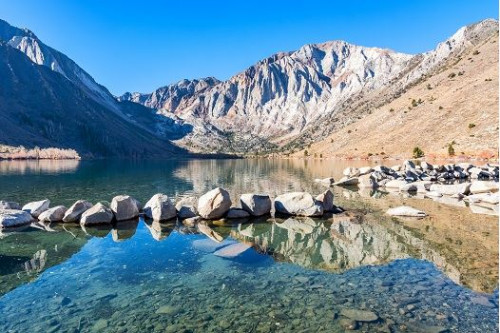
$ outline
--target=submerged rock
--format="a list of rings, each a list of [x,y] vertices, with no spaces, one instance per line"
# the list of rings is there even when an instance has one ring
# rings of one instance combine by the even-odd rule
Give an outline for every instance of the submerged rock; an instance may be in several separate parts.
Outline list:
[[[127,195],[120,195],[113,198],[111,203],[110,208],[114,214],[117,221],[127,220],[132,219],[138,217],[139,213],[139,208],[135,199]]]
[[[31,214],[33,217],[38,218],[39,215],[43,212],[48,209],[50,204],[50,200],[46,199],[43,200],[34,202],[27,203],[27,204],[23,206],[22,210],[27,212]]]
[[[253,216],[260,216],[265,215],[270,213],[272,206],[270,197],[266,194],[261,194],[247,193],[240,196],[240,201],[242,208]]]
[[[175,218],[177,213],[175,207],[167,195],[159,193],[153,196],[145,205],[143,209],[146,216],[154,220],[159,221],[167,220]]]
[[[6,209],[0,209],[0,228],[16,227],[25,225],[30,223],[33,221],[33,217],[27,212],[22,210]]]
[[[203,219],[199,216],[193,216],[195,217],[190,217],[185,219],[182,221],[183,225],[187,226],[188,227],[195,227],[197,223],[201,221]]]
[[[248,245],[243,243],[236,243],[224,247],[214,252],[214,255],[225,258],[233,258],[243,253],[249,249],[252,248]]]
[[[307,216],[319,216],[323,215],[323,203],[319,201],[314,199],[309,193],[303,192],[291,192],[293,193],[288,193],[277,196],[274,203],[276,212],[290,215]]]
[[[58,222],[62,221],[63,218],[67,209],[65,206],[60,205],[51,208],[45,211],[39,215],[38,219],[42,222]]]
[[[0,210],[2,209],[6,209],[21,210],[19,203],[15,202],[0,200]]]
[[[113,219],[113,212],[109,208],[105,206],[101,203],[98,203],[83,213],[80,220],[80,224],[84,225],[103,224],[110,224]]]
[[[220,234],[216,232],[204,223],[199,223],[196,225],[199,232],[205,235],[214,241],[219,243],[223,241],[223,237]]]
[[[89,209],[93,206],[90,202],[83,200],[78,200],[66,211],[64,216],[62,220],[64,222],[78,222],[84,212]]]
[[[378,315],[374,312],[365,310],[351,309],[341,309],[340,314],[341,315],[350,319],[361,322],[370,322],[377,321],[378,319]]]
[[[198,201],[198,212],[200,216],[206,219],[217,219],[223,217],[227,213],[230,208],[232,203],[228,192],[222,188],[218,187],[208,192],[200,197]]]
[[[400,206],[398,207],[389,209],[386,213],[387,214],[391,216],[397,216],[418,217],[425,217],[426,213],[409,206]]]

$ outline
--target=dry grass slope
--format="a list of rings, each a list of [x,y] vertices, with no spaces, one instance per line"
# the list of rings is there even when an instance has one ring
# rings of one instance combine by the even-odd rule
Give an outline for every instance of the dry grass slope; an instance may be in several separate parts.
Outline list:
[[[419,146],[427,157],[448,157],[448,144],[453,143],[456,156],[491,158],[498,158],[498,128],[499,124],[498,111],[498,60],[498,33],[481,44],[471,48],[460,58],[451,61],[444,70],[422,81],[391,102],[375,109],[371,113],[307,148],[309,155],[315,156],[349,158],[374,156],[411,157],[413,148]],[[300,157],[305,155],[303,150],[293,155]]]

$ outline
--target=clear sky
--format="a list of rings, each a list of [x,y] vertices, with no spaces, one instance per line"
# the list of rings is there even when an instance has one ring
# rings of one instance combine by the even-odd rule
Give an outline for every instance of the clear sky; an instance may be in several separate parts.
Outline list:
[[[69,56],[115,95],[128,91],[149,92],[158,87],[181,80],[210,76],[225,79],[243,70],[257,61],[279,51],[295,50],[305,44],[340,39],[359,45],[384,47],[407,53],[416,53],[430,50],[462,26],[487,18],[498,18],[498,0],[349,0],[269,1],[253,0],[212,1],[108,0],[95,0],[75,1],[61,0],[0,0],[0,17],[15,26],[29,28],[44,42]]]

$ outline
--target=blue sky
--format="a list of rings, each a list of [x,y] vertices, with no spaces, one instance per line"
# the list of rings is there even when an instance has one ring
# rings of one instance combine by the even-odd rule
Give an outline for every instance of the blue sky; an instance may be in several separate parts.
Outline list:
[[[69,56],[115,94],[131,91],[149,92],[156,88],[185,78],[189,79],[210,76],[225,79],[243,70],[257,61],[279,51],[295,50],[305,44],[341,39],[358,45],[385,47],[410,54],[430,50],[462,26],[486,18],[498,18],[498,0],[466,1],[393,0],[305,1],[208,1],[170,1],[148,0],[137,1],[93,0],[80,1],[50,0],[0,0],[1,18],[16,26],[29,28],[44,42]]]

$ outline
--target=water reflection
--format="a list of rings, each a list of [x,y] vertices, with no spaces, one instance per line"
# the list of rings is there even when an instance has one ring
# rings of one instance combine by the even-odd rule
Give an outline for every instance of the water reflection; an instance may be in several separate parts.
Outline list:
[[[79,160],[17,160],[1,161],[0,159],[0,174],[15,175],[38,174],[65,173],[74,172],[77,168],[80,162]]]

